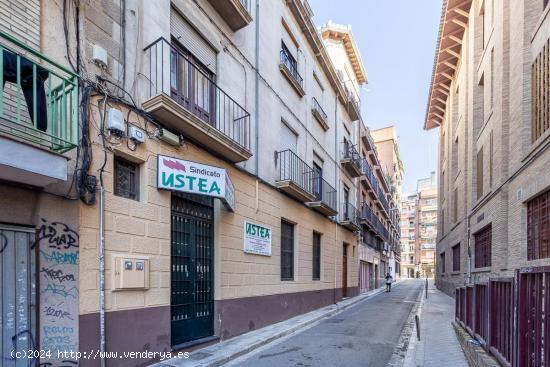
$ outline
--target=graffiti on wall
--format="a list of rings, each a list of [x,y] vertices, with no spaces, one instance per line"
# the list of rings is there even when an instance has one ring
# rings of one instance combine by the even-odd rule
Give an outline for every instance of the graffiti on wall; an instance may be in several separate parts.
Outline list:
[[[52,359],[41,361],[43,366],[59,367],[76,364],[78,362],[65,359],[56,359],[57,352],[65,352],[78,351],[78,321],[79,299],[79,234],[67,224],[57,221],[49,221],[42,218],[37,233],[37,239],[33,246],[37,247],[40,254],[39,269],[37,269],[40,279],[40,328],[39,332],[40,338],[39,344],[41,350],[48,350],[52,352]]]

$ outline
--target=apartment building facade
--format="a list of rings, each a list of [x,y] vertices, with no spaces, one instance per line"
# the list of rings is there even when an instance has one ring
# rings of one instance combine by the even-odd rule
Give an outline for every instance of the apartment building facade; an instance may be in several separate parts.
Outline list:
[[[436,176],[435,172],[431,172],[430,177],[418,180],[417,185],[417,214],[416,229],[417,251],[419,251],[418,271],[421,277],[432,278],[435,274],[435,267],[438,260],[435,256],[437,231],[438,208],[437,203],[437,196],[438,192]]]
[[[401,233],[400,239],[401,243],[401,272],[400,276],[403,278],[413,278],[417,277],[418,267],[417,262],[420,257],[420,251],[418,251],[417,240],[417,200],[418,196],[416,193],[403,195],[401,202],[401,221],[400,225]]]
[[[212,1],[92,2],[83,6],[32,1],[25,5],[7,0],[0,3],[5,10],[0,34],[4,88],[1,100],[0,219],[3,315],[2,335],[21,349],[34,347],[48,350],[171,351],[202,342],[226,339],[360,293],[360,258],[372,265],[372,289],[388,268],[389,228],[397,228],[390,216],[391,195],[369,134],[360,117],[359,91],[367,76],[349,28],[329,23],[318,32],[307,2]],[[377,218],[364,216],[357,199],[364,195]],[[55,366],[78,361],[55,357],[42,360]],[[14,316],[8,312],[18,303],[23,311]],[[99,365],[99,360],[80,360],[81,365]],[[135,365],[136,360],[126,360],[118,365]]]
[[[393,254],[399,237],[395,233],[398,227],[394,215],[396,211],[394,210],[395,204],[391,196],[391,188],[387,181],[385,176],[381,169],[381,165],[377,150],[369,130],[362,122],[360,128],[360,140],[358,152],[358,159],[360,163],[361,171],[360,179],[361,183],[357,200],[360,210],[361,238],[359,258],[360,262],[359,269],[359,287],[361,292],[365,292],[382,284],[382,280],[387,272],[395,273],[395,264],[390,261],[395,259]]]
[[[390,273],[394,279],[400,274],[400,231],[399,225],[400,221],[401,199],[401,194],[404,172],[403,162],[401,161],[398,140],[394,125],[370,131],[372,136],[378,155],[383,173],[390,187],[391,198],[390,209],[390,214],[392,222],[397,223],[396,228],[392,228],[391,233],[392,250],[390,253]]]
[[[437,242],[437,286],[452,295],[456,286],[483,282],[490,278],[514,276],[516,269],[548,266],[548,214],[547,206],[550,178],[546,168],[550,159],[548,148],[548,56],[550,33],[549,7],[547,1],[448,1],[444,5],[425,125],[426,129],[439,128],[439,214]]]

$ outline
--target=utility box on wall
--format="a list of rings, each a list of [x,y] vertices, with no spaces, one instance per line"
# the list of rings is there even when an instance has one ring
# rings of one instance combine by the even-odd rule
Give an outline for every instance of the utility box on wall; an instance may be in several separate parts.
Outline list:
[[[129,256],[119,255],[114,257],[114,264],[113,268],[114,272],[113,281],[113,290],[138,289],[149,289],[149,257]]]

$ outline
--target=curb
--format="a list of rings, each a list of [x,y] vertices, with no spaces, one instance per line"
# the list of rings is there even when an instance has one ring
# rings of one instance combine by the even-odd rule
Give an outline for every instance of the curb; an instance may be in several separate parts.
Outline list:
[[[335,315],[347,309],[384,292],[384,286],[365,294],[353,297],[325,307],[326,311],[295,325],[276,332],[264,338],[259,335],[258,339],[252,342],[247,346],[229,354],[225,353],[218,358],[211,356],[211,360],[193,362],[192,360],[173,359],[156,363],[151,366],[157,367],[186,367],[190,366],[199,367],[219,367],[237,358],[250,353],[255,350],[272,342],[296,332],[321,320]],[[237,342],[238,336],[215,345],[221,345],[222,343]],[[308,313],[295,316],[296,317],[303,317]],[[293,318],[279,322],[282,323],[287,322]],[[393,284],[399,285],[400,281],[397,281]],[[242,334],[243,339],[247,334]],[[261,329],[255,330],[261,333]],[[313,310],[312,313],[320,310]],[[193,352],[199,352],[199,349]],[[268,325],[275,326],[278,324]]]

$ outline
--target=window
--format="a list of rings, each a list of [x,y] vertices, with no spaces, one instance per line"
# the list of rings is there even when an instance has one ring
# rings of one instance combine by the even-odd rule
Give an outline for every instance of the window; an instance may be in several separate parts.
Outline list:
[[[294,225],[290,223],[285,221],[281,221],[281,280],[294,280]]]
[[[550,39],[549,39],[532,65],[532,121],[531,125],[532,135],[532,142],[536,141],[543,136],[550,126],[550,99],[548,95],[550,87],[550,69],[549,65],[550,61]]]
[[[477,154],[477,180],[476,184],[477,190],[477,198],[478,200],[482,197],[483,193],[483,168],[484,170],[483,163],[483,147],[482,147]]]
[[[494,87],[495,71],[494,66],[495,68],[494,57],[494,47],[491,51],[490,59],[491,67],[491,71],[490,90],[490,106],[491,110],[493,109],[494,101],[494,93],[495,95]]]
[[[445,266],[445,252],[442,252],[440,255],[441,269],[441,273],[443,273],[443,275],[446,271]]]
[[[528,260],[532,260],[550,257],[550,191],[547,192],[534,198],[527,203],[527,256]]]
[[[458,188],[455,188],[453,192],[453,222],[457,222],[458,218]]]
[[[139,200],[139,167],[137,164],[115,157],[114,160],[114,194],[128,199]]]
[[[460,255],[461,257],[460,244],[458,244],[452,247],[452,252],[453,260],[452,258],[453,265],[452,270],[455,271],[460,271],[460,266],[461,262]]]
[[[321,234],[313,231],[313,238],[312,261],[312,280],[320,280],[321,264]]]
[[[491,266],[491,258],[492,236],[492,226],[490,225],[483,229],[478,232],[474,234],[475,252],[475,267],[478,268],[483,267],[487,267]]]
[[[489,155],[490,153],[489,160],[489,187],[491,188],[493,184],[493,157],[494,153],[493,148],[493,132],[491,131],[489,139]]]

